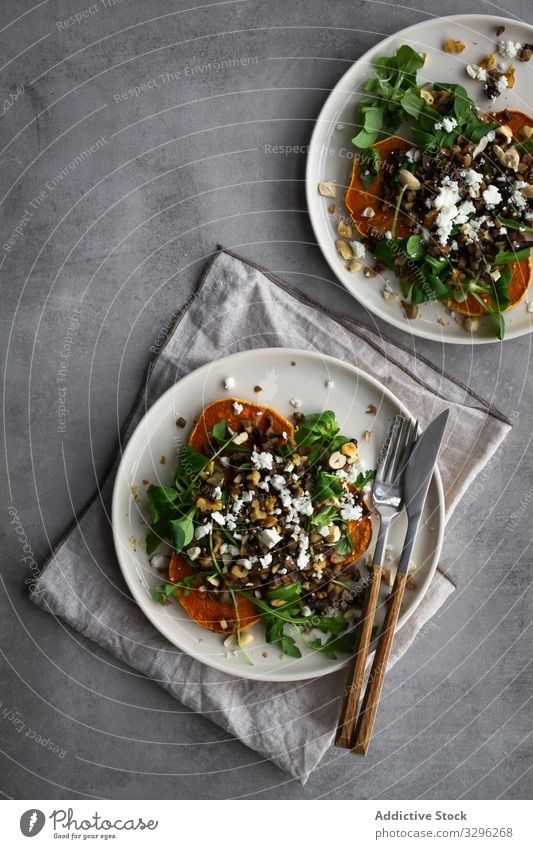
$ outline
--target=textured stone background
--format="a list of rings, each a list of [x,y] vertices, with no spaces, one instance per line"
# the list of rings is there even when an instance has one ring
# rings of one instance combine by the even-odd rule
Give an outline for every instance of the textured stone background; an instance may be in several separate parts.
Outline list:
[[[72,2],[5,0],[2,4],[2,98],[16,96],[2,117],[2,244],[30,206],[15,250],[1,253],[1,347],[6,361],[4,415],[8,472],[2,487],[3,517],[1,704],[1,792],[15,798],[109,797],[114,798],[415,798],[524,798],[532,793],[527,771],[531,764],[527,629],[533,484],[530,439],[533,401],[529,368],[531,337],[475,349],[447,347],[397,335],[475,388],[512,417],[516,426],[482,480],[472,488],[447,535],[443,560],[452,575],[461,573],[458,592],[388,677],[371,754],[364,762],[333,749],[304,788],[199,716],[187,712],[159,689],[27,602],[24,582],[31,574],[31,556],[41,563],[74,515],[90,498],[116,449],[117,425],[131,405],[155,343],[172,311],[183,302],[217,242],[241,251],[334,308],[365,319],[364,310],[337,287],[314,242],[304,202],[305,156],[265,154],[265,144],[306,144],[324,98],[351,62],[385,35],[433,14],[498,11],[491,3],[448,0],[401,5],[357,0],[242,0],[205,4],[187,0]],[[66,433],[58,434],[58,369],[72,309],[81,310],[68,361]],[[532,20],[527,0],[507,0],[506,14]],[[246,61],[239,67],[209,72],[201,67],[235,57]],[[68,166],[85,148],[105,137],[98,150],[71,171]],[[159,84],[124,101],[120,94],[154,78]],[[86,8],[94,12],[66,29],[57,23]],[[20,521],[29,549],[20,548],[14,520]],[[36,735],[60,745],[64,754],[45,749]]]

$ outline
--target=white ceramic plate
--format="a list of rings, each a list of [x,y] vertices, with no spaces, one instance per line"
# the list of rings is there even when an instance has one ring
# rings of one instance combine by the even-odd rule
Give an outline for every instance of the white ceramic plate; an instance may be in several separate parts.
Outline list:
[[[260,624],[253,627],[254,643],[249,652],[254,664],[250,666],[241,652],[234,654],[223,647],[222,637],[205,630],[192,621],[177,603],[164,607],[152,600],[152,591],[163,578],[151,566],[143,547],[148,512],[143,481],[169,485],[174,470],[178,447],[188,438],[189,426],[183,429],[176,427],[176,419],[182,415],[190,425],[205,405],[216,399],[230,395],[268,404],[289,418],[294,411],[289,402],[296,397],[301,399],[301,412],[331,409],[335,411],[343,433],[358,439],[363,462],[367,468],[374,468],[392,416],[398,412],[409,412],[385,387],[356,368],[341,361],[312,352],[276,348],[241,352],[200,368],[175,384],[155,403],[141,421],[127,444],[115,481],[112,512],[115,545],[120,565],[132,595],[150,621],[170,642],[197,659],[226,673],[259,680],[284,681],[304,679],[333,672],[345,662],[346,655],[336,663],[319,653],[304,649],[302,659],[280,658],[280,651],[264,642],[264,627]],[[435,472],[430,488],[426,506],[413,557],[419,567],[416,575],[417,589],[407,592],[398,627],[410,617],[426,591],[435,570],[442,541],[444,522],[443,494],[439,473]],[[399,551],[406,518],[402,515],[398,519],[391,538],[391,547]],[[235,378],[235,389],[224,391],[224,377]],[[365,412],[370,403],[379,408],[376,417]],[[369,444],[362,441],[363,432],[368,429],[372,434]],[[253,391],[258,383],[264,387],[260,394]],[[326,389],[328,379],[334,382],[334,388]]]
[[[468,345],[498,341],[485,319],[478,333],[469,334],[453,320],[445,306],[436,301],[421,306],[417,320],[410,321],[405,318],[398,302],[388,303],[382,297],[384,280],[399,292],[398,281],[392,270],[369,280],[362,272],[350,273],[335,248],[338,215],[349,216],[342,199],[350,180],[353,160],[356,150],[350,141],[359,128],[357,103],[366,96],[363,88],[365,81],[374,75],[373,63],[378,57],[393,54],[402,44],[410,44],[416,51],[428,53],[429,57],[419,74],[420,81],[461,83],[482,109],[488,109],[491,103],[482,95],[481,84],[468,78],[465,70],[466,64],[479,62],[481,58],[495,49],[497,26],[505,24],[505,32],[501,38],[533,44],[533,27],[523,23],[486,15],[459,15],[452,18],[432,18],[407,28],[385,39],[362,56],[345,74],[332,91],[321,110],[311,139],[306,172],[307,203],[317,241],[334,274],[350,293],[366,308],[380,318],[408,333],[435,341]],[[531,113],[530,99],[533,82],[533,61],[525,64],[516,59],[516,86],[494,101],[497,109],[512,108]],[[527,312],[526,304],[522,302],[505,314],[507,340],[530,332],[533,326],[533,315]],[[335,214],[331,215],[326,209],[332,200],[318,195],[317,184],[324,180],[333,180],[339,188]],[[467,48],[462,54],[454,55],[442,52],[441,45],[449,37],[466,42]],[[437,322],[439,318],[448,323],[444,326]],[[511,60],[503,60],[507,68]]]

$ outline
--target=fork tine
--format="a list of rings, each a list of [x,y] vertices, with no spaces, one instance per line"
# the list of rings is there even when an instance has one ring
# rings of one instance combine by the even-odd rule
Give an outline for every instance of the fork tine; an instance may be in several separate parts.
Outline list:
[[[411,421],[404,417],[398,417],[400,420],[400,425],[395,439],[387,468],[385,479],[385,483],[391,483],[397,476],[400,462],[403,456],[411,428]]]
[[[398,419],[400,418],[397,414],[392,421],[379,457],[378,460],[376,472],[376,481],[384,481],[392,452],[398,428]]]

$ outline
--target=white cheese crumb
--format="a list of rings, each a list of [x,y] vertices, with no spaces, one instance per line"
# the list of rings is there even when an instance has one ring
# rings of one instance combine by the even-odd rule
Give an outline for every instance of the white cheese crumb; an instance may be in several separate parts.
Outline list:
[[[234,402],[233,403],[233,409],[235,414],[238,415],[243,412],[243,405],[236,401]]]
[[[259,540],[266,546],[270,549],[280,542],[282,538],[280,534],[273,528],[268,528],[261,531],[259,535]]]
[[[272,556],[269,552],[263,556],[259,558],[259,562],[262,567],[268,567],[272,562]]]
[[[215,511],[211,513],[211,518],[221,526],[225,525],[226,521],[226,520],[225,516],[218,511]]]
[[[252,463],[255,468],[261,470],[272,470],[273,464],[273,455],[268,452],[257,452],[255,449],[252,453],[251,458]]]
[[[290,399],[290,405],[295,408],[297,408],[301,407],[301,400],[297,398],[294,398]]]
[[[457,126],[457,122],[455,118],[451,117],[444,117],[441,122],[437,122],[434,126],[435,130],[439,130],[443,129],[447,132],[452,132],[455,127]]]
[[[209,522],[205,524],[197,526],[195,529],[194,536],[196,540],[198,540],[209,534],[212,528],[212,524]]]
[[[234,388],[236,384],[235,385],[235,380],[233,377],[229,376],[224,379],[224,388],[227,390]]]
[[[350,520],[357,520],[361,518],[362,514],[362,510],[361,506],[357,505],[346,505],[341,508],[340,512],[341,518],[347,521]]]
[[[485,203],[488,209],[492,209],[496,206],[502,202],[502,197],[499,190],[495,185],[491,184],[488,188],[483,191],[482,196]]]
[[[365,257],[366,251],[364,244],[360,241],[355,240],[350,242],[350,247],[351,245],[353,251],[355,259],[360,259]]]
[[[500,55],[506,58],[511,59],[515,58],[519,54],[522,49],[523,45],[519,42],[515,42],[511,40],[503,40],[498,43],[498,51]]]

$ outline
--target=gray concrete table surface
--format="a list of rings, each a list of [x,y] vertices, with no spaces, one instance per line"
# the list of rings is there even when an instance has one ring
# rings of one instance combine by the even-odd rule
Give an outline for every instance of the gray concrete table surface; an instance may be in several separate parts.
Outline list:
[[[3,478],[1,708],[1,793],[13,798],[459,798],[525,798],[531,794],[530,687],[528,635],[532,481],[531,427],[533,398],[530,373],[531,335],[501,346],[447,347],[395,334],[490,399],[515,421],[513,432],[453,518],[442,560],[460,587],[388,677],[372,750],[365,762],[333,748],[304,787],[145,680],[27,601],[25,582],[91,495],[117,448],[117,427],[132,403],[149,360],[171,314],[190,293],[207,257],[220,242],[265,265],[321,302],[366,321],[374,321],[335,282],[316,245],[306,211],[304,196],[305,153],[269,154],[269,145],[306,145],[322,103],[343,72],[365,50],[399,28],[437,14],[497,11],[492,3],[447,0],[401,4],[355,0],[231,0],[227,2],[90,0],[4,0],[2,7],[2,245],[17,226],[20,232],[12,251],[1,250],[1,344],[5,369],[4,426],[8,472]],[[526,0],[508,0],[506,15],[528,20],[532,12]],[[65,386],[65,431],[58,434],[58,386]],[[66,382],[57,383],[66,344],[69,355]]]

